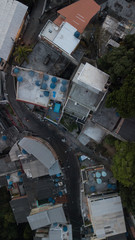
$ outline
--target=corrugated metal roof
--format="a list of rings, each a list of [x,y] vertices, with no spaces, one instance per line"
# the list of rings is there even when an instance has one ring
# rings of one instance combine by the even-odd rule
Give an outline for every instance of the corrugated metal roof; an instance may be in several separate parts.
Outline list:
[[[21,3],[17,1],[13,0],[0,0],[0,57],[6,60],[8,59],[10,52],[12,48],[18,31],[21,25],[28,8],[28,7]]]
[[[18,224],[21,223],[27,222],[27,216],[28,216],[30,212],[30,208],[27,197],[22,197],[18,199],[14,199],[10,201],[10,205],[14,214],[16,221]]]
[[[65,17],[65,21],[69,23],[73,26],[81,33],[83,32],[89,22],[96,13],[100,10],[100,6],[93,0],[80,0],[58,11],[58,12],[61,16]],[[61,19],[56,20],[58,19],[54,20],[55,24],[59,24],[59,23]]]
[[[36,139],[34,139],[25,137],[18,143],[20,147],[21,147],[30,154],[31,154],[42,163],[45,167],[49,169],[55,162],[56,161],[54,156],[48,147],[44,144]]]
[[[66,223],[66,220],[62,205],[60,204],[58,205],[53,206],[48,209],[43,208],[37,209],[37,210],[41,212],[38,212],[34,214],[27,217],[29,223],[32,230],[34,230],[42,227],[47,226],[51,224],[56,222],[61,223]],[[36,212],[36,209],[34,209],[35,211]]]

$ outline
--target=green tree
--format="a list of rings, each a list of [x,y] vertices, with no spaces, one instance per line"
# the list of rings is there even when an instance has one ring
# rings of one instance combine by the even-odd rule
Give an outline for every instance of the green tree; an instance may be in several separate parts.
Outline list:
[[[31,51],[32,53],[32,48],[28,46],[24,45],[26,46],[19,46],[15,48],[15,52],[12,54],[15,56],[15,60],[19,65],[24,59],[28,64],[28,55]]]
[[[106,106],[109,107],[115,107],[122,117],[126,118],[135,116],[135,33],[134,35],[130,35],[126,36],[125,40],[122,42],[119,48],[115,48],[106,55],[99,59],[98,62],[98,67],[110,75],[111,86],[110,87],[110,93],[107,98]]]
[[[135,143],[131,143],[123,142],[116,141],[115,143],[116,153],[113,159],[113,161],[112,170],[115,178],[125,187],[130,187],[134,186],[135,182],[135,167],[134,169],[135,163]]]

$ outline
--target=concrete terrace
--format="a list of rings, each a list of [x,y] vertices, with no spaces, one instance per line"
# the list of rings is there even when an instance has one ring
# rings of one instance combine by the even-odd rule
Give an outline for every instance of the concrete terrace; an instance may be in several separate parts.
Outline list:
[[[44,74],[43,72],[33,71],[30,69],[26,69],[18,67],[14,67],[16,68],[13,68],[12,75],[17,77],[18,81],[17,82],[17,88],[16,99],[22,101],[48,108],[49,104],[50,99],[51,100],[59,102],[63,105],[66,99],[68,88],[69,83],[68,81],[61,78],[57,78],[50,75]],[[17,68],[18,69],[16,74],[15,72]],[[19,79],[21,80],[23,81],[19,81]],[[54,81],[54,82],[51,81],[55,80]]]

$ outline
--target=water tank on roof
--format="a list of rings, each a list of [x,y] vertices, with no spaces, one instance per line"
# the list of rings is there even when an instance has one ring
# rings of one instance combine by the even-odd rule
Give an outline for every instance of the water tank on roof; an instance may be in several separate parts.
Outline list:
[[[40,84],[41,86],[40,81],[36,80],[38,81],[35,82],[36,86],[40,86]]]
[[[50,88],[53,89],[56,87],[56,84],[52,82],[50,85]]]
[[[49,80],[49,76],[46,74],[44,74],[43,79],[44,80],[46,81]]]
[[[57,223],[53,223],[53,227],[57,227],[58,224]]]
[[[60,87],[60,91],[62,92],[66,92],[67,88],[63,85]]]
[[[59,191],[58,194],[60,197],[63,195],[62,191]]]
[[[10,179],[10,175],[7,175],[6,178],[8,181]]]
[[[12,185],[13,183],[13,181],[11,181],[10,180],[9,185]]]
[[[67,83],[67,80],[62,80],[62,85],[67,85],[68,81]]]
[[[68,229],[66,225],[63,226],[63,231],[66,232],[67,232]]]
[[[49,91],[44,91],[44,96],[49,97]]]
[[[17,79],[18,82],[22,82],[23,81],[23,77],[22,76],[18,76]]]
[[[6,141],[7,140],[7,136],[5,135],[3,135],[2,138],[3,141]]]
[[[2,62],[2,58],[0,58],[0,62]]]
[[[13,71],[13,73],[17,74],[17,72],[18,74],[20,70],[18,68],[14,68]]]
[[[18,176],[21,176],[22,172],[20,171],[18,171]]]
[[[80,32],[76,31],[74,34],[75,37],[78,38],[79,38],[80,34]]]
[[[57,82],[57,78],[56,77],[52,77],[51,79],[52,83],[56,83]]]
[[[33,73],[35,72],[31,70],[30,72],[29,70],[29,76],[33,77],[35,73]]]
[[[27,151],[24,149],[22,149],[22,153],[25,154],[27,154]]]
[[[47,84],[44,82],[43,81],[41,88],[45,90],[47,89]]]

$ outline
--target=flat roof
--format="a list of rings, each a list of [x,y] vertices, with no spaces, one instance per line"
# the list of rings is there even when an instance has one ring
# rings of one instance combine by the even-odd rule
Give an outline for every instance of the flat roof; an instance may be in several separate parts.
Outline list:
[[[59,77],[54,77],[57,81],[53,90],[51,87],[52,79],[54,76],[41,72],[37,71],[34,71],[30,69],[21,68],[17,66],[16,68],[20,71],[15,75],[13,72],[12,74],[17,77],[22,77],[22,82],[17,81],[16,99],[22,101],[37,105],[44,107],[48,107],[50,100],[55,100],[53,101],[61,102],[63,106],[64,105],[67,95],[69,83],[69,81]],[[63,79],[66,83],[64,86],[64,91],[61,90],[63,86]],[[47,76],[47,80],[43,79],[46,74]],[[47,91],[49,95],[45,95],[45,91]],[[47,86],[45,88],[45,90],[43,86]],[[14,72],[14,67],[13,70]]]
[[[25,15],[27,11],[28,7],[21,3],[17,1],[10,0],[0,0],[0,57],[6,60],[8,59],[10,52],[14,44],[17,34],[22,23]]]
[[[111,131],[114,130],[120,118],[120,117],[117,113],[115,108],[107,108],[105,107],[106,97],[105,98],[97,110],[93,115],[92,117],[92,121],[102,126],[106,129]]]
[[[62,9],[58,10],[58,13],[65,18],[65,21],[69,23],[73,26],[81,33],[82,33],[88,24],[89,22],[96,13],[100,10],[100,6],[93,0],[80,0]],[[53,22],[58,23],[59,23],[59,20],[58,22],[57,19]],[[64,19],[63,20],[64,22]]]
[[[129,141],[135,141],[135,118],[131,118],[129,119],[125,119],[118,133],[120,136]]]
[[[41,39],[45,39],[44,38],[51,42],[53,44],[57,46],[64,51],[69,54],[71,54],[77,46],[79,44],[80,40],[74,36],[74,33],[78,30],[75,28],[70,24],[66,22],[62,24],[61,28],[49,20],[40,33],[39,36]]]
[[[92,65],[88,63],[84,64],[86,65],[81,65],[76,74],[74,78],[73,77],[73,82],[74,82],[89,89],[90,90],[97,93],[100,92],[104,92],[106,91],[104,87],[107,82],[109,78],[109,75],[100,70]]]
[[[94,233],[95,233],[98,239],[102,239],[111,236],[126,232],[125,222],[123,212],[123,210],[120,197],[116,195],[113,196],[105,195],[104,196],[90,198],[88,196],[88,202],[91,218],[92,224],[94,229]]]
[[[68,224],[69,225],[56,224],[58,225],[54,224],[53,226],[53,223],[49,230],[49,240],[64,240],[64,239],[68,240],[72,240],[72,225]],[[67,231],[63,231],[63,229],[66,225],[67,229]]]

